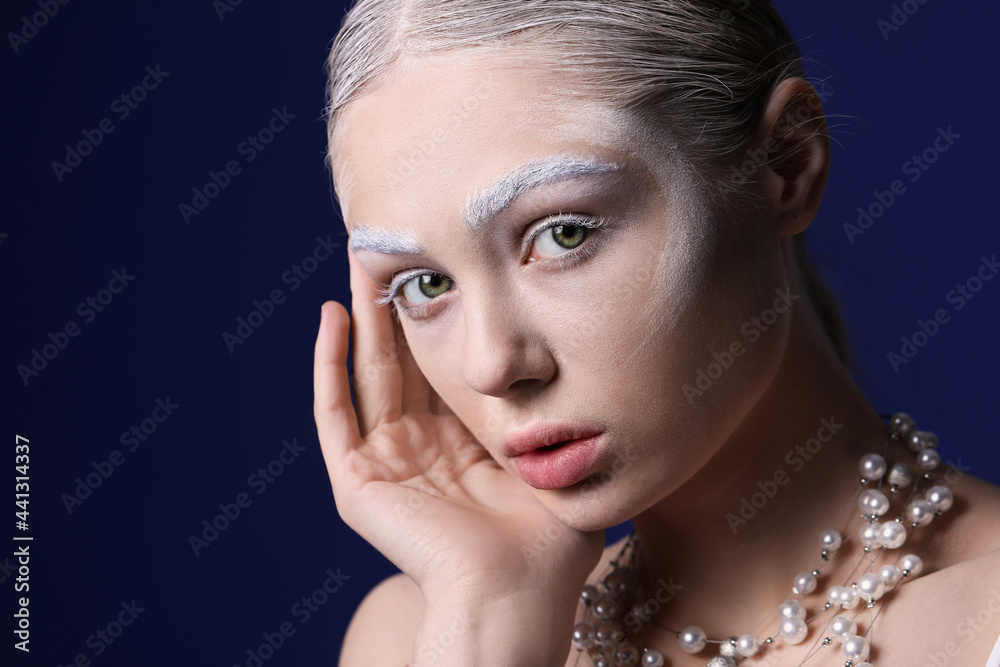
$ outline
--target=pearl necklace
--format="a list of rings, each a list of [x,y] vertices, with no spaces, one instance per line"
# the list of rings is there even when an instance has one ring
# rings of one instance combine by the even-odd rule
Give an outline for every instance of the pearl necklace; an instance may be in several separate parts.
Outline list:
[[[856,533],[865,550],[845,585],[830,585],[822,609],[809,618],[801,599],[816,590],[825,566],[846,541],[837,529],[824,530],[819,537],[820,557],[814,568],[795,575],[791,590],[793,595],[777,608],[778,625],[775,633],[760,639],[752,632],[709,641],[702,629],[692,625],[678,631],[651,621],[660,608],[659,594],[643,603],[632,602],[638,578],[636,535],[631,533],[599,586],[585,585],[580,597],[582,620],[573,628],[572,645],[582,654],[586,653],[594,667],[665,667],[664,654],[648,647],[641,651],[627,639],[622,622],[640,631],[647,621],[676,634],[682,650],[693,655],[702,651],[709,643],[718,645],[719,654],[708,661],[705,667],[731,667],[780,641],[791,645],[803,643],[813,626],[823,628],[802,664],[814,656],[819,649],[838,642],[846,667],[873,667],[868,661],[873,623],[898,585],[921,574],[923,562],[916,552],[903,555],[896,552],[920,528],[926,541],[929,526],[937,516],[953,507],[953,492],[932,475],[942,462],[936,449],[939,439],[931,432],[917,430],[915,422],[904,412],[888,416],[888,436],[881,454],[865,454],[859,462],[860,486],[843,514],[845,520],[855,502],[861,511],[860,529]],[[912,467],[902,462],[887,463],[891,441],[904,442],[914,454],[921,476],[916,480]],[[891,510],[891,499],[902,498],[901,490],[912,485],[904,507],[894,520],[878,521]],[[855,617],[866,608],[872,611],[868,629],[860,635]],[[821,625],[813,623],[833,609],[836,615]],[[758,627],[773,617],[773,611]],[[852,615],[845,613],[860,606]],[[887,484],[888,495],[881,489]]]

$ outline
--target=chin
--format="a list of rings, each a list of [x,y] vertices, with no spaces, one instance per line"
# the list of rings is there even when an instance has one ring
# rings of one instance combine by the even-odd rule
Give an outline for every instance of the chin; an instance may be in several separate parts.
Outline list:
[[[609,474],[610,470],[604,473],[592,476],[569,488],[536,492],[542,503],[565,524],[571,528],[584,532],[590,532],[602,530],[616,526],[629,520],[640,512],[642,508],[640,499],[630,489],[627,479],[621,475]]]

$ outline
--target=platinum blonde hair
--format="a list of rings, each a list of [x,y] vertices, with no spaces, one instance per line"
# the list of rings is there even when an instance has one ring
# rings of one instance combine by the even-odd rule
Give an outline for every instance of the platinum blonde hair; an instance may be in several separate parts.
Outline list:
[[[638,116],[672,138],[701,181],[707,202],[732,208],[749,205],[748,188],[738,188],[734,194],[726,173],[753,146],[769,95],[782,79],[805,76],[799,49],[770,0],[357,0],[345,17],[329,54],[326,116],[329,142],[328,163],[334,164],[338,119],[351,101],[387,77],[396,63],[408,56],[473,47],[514,47],[519,55],[537,56],[545,67],[580,82],[589,97]],[[809,258],[803,233],[794,240],[801,276],[833,347],[845,366],[850,362],[845,328],[837,304]],[[726,196],[712,196],[724,184]]]

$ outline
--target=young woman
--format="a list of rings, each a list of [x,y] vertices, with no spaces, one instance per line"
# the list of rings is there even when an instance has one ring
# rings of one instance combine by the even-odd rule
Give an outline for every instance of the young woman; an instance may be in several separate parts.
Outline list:
[[[804,76],[795,44],[769,2],[689,0],[361,0],[347,16],[330,55],[330,157],[335,187],[350,236],[352,315],[334,301],[324,305],[316,347],[315,416],[338,508],[343,519],[403,571],[372,590],[355,615],[341,652],[342,665],[881,665],[1000,665],[1000,489],[940,463],[934,435],[902,414],[879,416],[848,375],[845,339],[836,306],[808,260],[802,234],[817,213],[829,166],[829,147],[821,98]],[[635,534],[604,548],[604,529],[630,519]],[[352,322],[354,375],[346,367]]]

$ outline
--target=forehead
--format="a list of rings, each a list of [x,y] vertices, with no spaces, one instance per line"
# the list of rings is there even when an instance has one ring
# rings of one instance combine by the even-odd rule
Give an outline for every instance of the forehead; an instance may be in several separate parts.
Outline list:
[[[515,170],[557,155],[585,156],[616,163],[635,152],[640,125],[632,116],[594,98],[584,85],[510,55],[509,50],[465,49],[402,59],[379,84],[352,101],[339,117],[334,144],[334,179],[347,225],[375,223],[385,226],[403,226],[415,216],[455,216],[473,193],[486,187]]]

